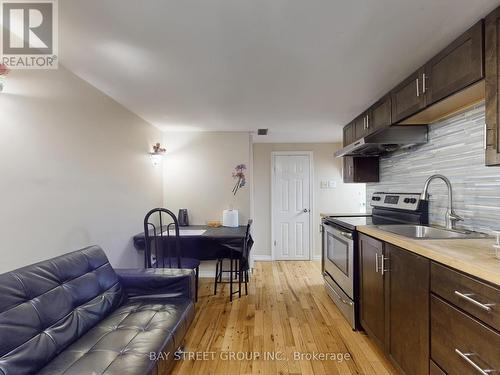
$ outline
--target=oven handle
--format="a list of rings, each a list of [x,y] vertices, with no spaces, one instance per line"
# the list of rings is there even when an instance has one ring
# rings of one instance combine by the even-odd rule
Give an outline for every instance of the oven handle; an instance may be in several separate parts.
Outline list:
[[[340,230],[339,228],[327,222],[323,222],[323,224],[332,228],[334,232],[334,234],[337,234],[346,239],[351,241],[353,240],[353,236],[351,232],[348,232]]]
[[[329,288],[336,296],[341,302],[347,305],[352,306],[354,303],[351,301],[346,300],[340,296],[338,292],[332,287],[329,287]],[[325,276],[328,274],[324,273],[324,277]]]

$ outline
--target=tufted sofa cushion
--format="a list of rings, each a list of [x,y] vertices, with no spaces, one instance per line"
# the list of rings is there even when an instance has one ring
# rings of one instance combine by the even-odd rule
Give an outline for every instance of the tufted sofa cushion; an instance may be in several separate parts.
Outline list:
[[[132,373],[147,374],[151,372],[157,364],[151,358],[151,353],[168,353],[173,357],[175,351],[181,344],[188,326],[194,315],[194,306],[187,298],[175,299],[169,298],[168,300],[160,299],[132,300],[116,310],[107,318],[98,324],[38,373],[41,375],[50,375],[55,374],[76,375],[88,373],[90,368],[96,374],[115,374],[119,375]]]
[[[32,265],[4,274],[0,275],[0,374],[23,374],[35,372],[40,369],[67,347],[120,305],[124,297],[123,291],[116,275],[103,251],[96,245],[66,255]]]

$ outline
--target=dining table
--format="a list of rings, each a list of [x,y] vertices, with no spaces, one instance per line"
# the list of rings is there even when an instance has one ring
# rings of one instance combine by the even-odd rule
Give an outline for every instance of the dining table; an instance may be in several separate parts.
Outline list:
[[[235,255],[247,262],[248,257],[254,241],[249,235],[247,251],[243,252],[244,248],[243,243],[245,239],[246,235],[247,226],[229,227],[211,227],[204,225],[190,225],[179,227],[180,252],[181,257],[194,258],[202,261],[207,260],[215,260],[223,258],[228,258]],[[140,251],[145,250],[146,244],[146,240],[144,232],[133,236],[133,243],[136,250]],[[150,230],[150,238],[154,238],[153,230]],[[166,226],[163,230],[167,230]]]

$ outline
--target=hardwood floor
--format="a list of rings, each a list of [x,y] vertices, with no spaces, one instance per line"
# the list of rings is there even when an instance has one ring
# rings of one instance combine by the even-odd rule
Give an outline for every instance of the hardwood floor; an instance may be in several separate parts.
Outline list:
[[[185,359],[179,361],[173,371],[175,375],[212,374],[326,374],[395,374],[395,371],[363,333],[352,331],[325,291],[319,262],[290,261],[256,262],[249,286],[249,294],[230,303],[228,296],[229,285],[225,284],[215,297],[213,293],[213,279],[200,279],[200,295],[195,319],[187,335],[185,349]],[[294,358],[294,352],[305,354],[324,353],[342,357],[338,360],[312,360],[308,358]],[[242,359],[228,359],[231,355],[247,357]],[[276,356],[275,360],[263,357],[267,354]],[[188,357],[197,355],[198,359]]]

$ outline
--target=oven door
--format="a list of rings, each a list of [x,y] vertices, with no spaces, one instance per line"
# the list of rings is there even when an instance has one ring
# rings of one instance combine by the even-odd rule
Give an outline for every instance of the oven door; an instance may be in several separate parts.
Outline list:
[[[352,299],[354,299],[354,258],[354,244],[352,232],[343,229],[335,226],[327,222],[324,222],[323,254],[324,258],[324,266],[325,270],[344,292]]]

